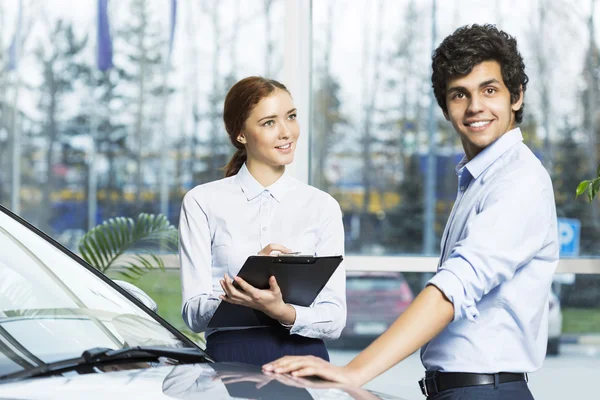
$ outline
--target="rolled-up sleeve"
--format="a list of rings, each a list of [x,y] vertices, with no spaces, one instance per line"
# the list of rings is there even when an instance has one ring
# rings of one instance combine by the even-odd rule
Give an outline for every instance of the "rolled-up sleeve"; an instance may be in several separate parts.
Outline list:
[[[208,218],[202,207],[193,196],[193,191],[184,196],[181,211],[179,225],[179,253],[182,295],[182,316],[187,326],[194,332],[200,332],[206,330],[209,321],[220,303],[220,299],[212,293],[211,256],[211,239]]]
[[[428,283],[437,287],[454,305],[454,321],[466,318],[474,322],[479,315],[477,305],[481,298],[502,283],[512,278],[520,267],[526,264],[539,252],[550,232],[554,204],[551,183],[533,181],[526,171],[515,171],[496,184],[481,200],[474,215],[470,216],[461,239],[456,243],[449,256],[441,265],[437,273]]]
[[[289,333],[308,337],[332,340],[339,338],[346,323],[346,275],[343,261],[310,307],[305,307],[293,305],[296,311],[296,319]],[[341,208],[335,199],[328,197],[328,203],[324,210],[322,221],[322,226],[316,248],[316,256],[332,256],[344,254],[344,232]]]

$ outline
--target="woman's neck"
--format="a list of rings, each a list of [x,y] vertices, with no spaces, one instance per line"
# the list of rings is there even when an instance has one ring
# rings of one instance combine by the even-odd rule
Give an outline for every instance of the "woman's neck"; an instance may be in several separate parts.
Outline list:
[[[268,187],[274,183],[284,174],[285,170],[285,166],[283,165],[275,167],[263,164],[264,163],[254,162],[251,160],[247,160],[246,165],[251,175],[264,187]]]

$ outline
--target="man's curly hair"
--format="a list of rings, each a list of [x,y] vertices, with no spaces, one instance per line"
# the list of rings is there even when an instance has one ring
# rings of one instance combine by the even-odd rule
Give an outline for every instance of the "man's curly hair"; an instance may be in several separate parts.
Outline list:
[[[447,113],[446,97],[448,80],[458,76],[468,75],[476,65],[486,61],[495,61],[500,64],[503,81],[510,93],[512,105],[519,100],[521,90],[525,92],[529,78],[525,73],[525,64],[517,48],[517,42],[515,38],[489,24],[482,25],[473,24],[473,25],[460,27],[452,34],[444,39],[440,45],[434,52],[432,58],[432,84],[437,101],[442,110]],[[516,123],[522,123],[524,103],[515,114]]]

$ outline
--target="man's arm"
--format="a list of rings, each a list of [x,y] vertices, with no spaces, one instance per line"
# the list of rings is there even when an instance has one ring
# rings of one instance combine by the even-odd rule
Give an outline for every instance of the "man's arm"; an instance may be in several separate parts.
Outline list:
[[[397,320],[375,341],[358,355],[347,365],[343,367],[334,366],[316,357],[284,357],[263,367],[267,371],[273,371],[277,373],[291,373],[295,376],[309,376],[314,375],[329,380],[352,385],[361,386],[409,356],[440,333],[454,318],[454,309],[452,304],[437,287],[430,285],[425,288]]]

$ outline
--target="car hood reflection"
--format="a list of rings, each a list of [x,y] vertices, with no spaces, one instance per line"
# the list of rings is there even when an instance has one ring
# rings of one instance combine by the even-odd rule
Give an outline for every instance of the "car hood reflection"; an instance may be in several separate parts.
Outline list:
[[[263,374],[259,367],[242,364],[228,363],[213,363],[139,369],[127,369],[127,365],[121,365],[125,370],[112,372],[81,375],[75,373],[61,377],[33,379],[0,384],[1,397],[37,399],[47,398],[48,393],[52,393],[54,397],[64,399],[86,398],[91,399],[110,398],[114,399],[129,398],[158,399],[166,398],[179,399],[254,399],[335,400],[358,399],[370,400],[399,398],[373,394],[367,391],[319,381],[295,380],[287,376]]]

